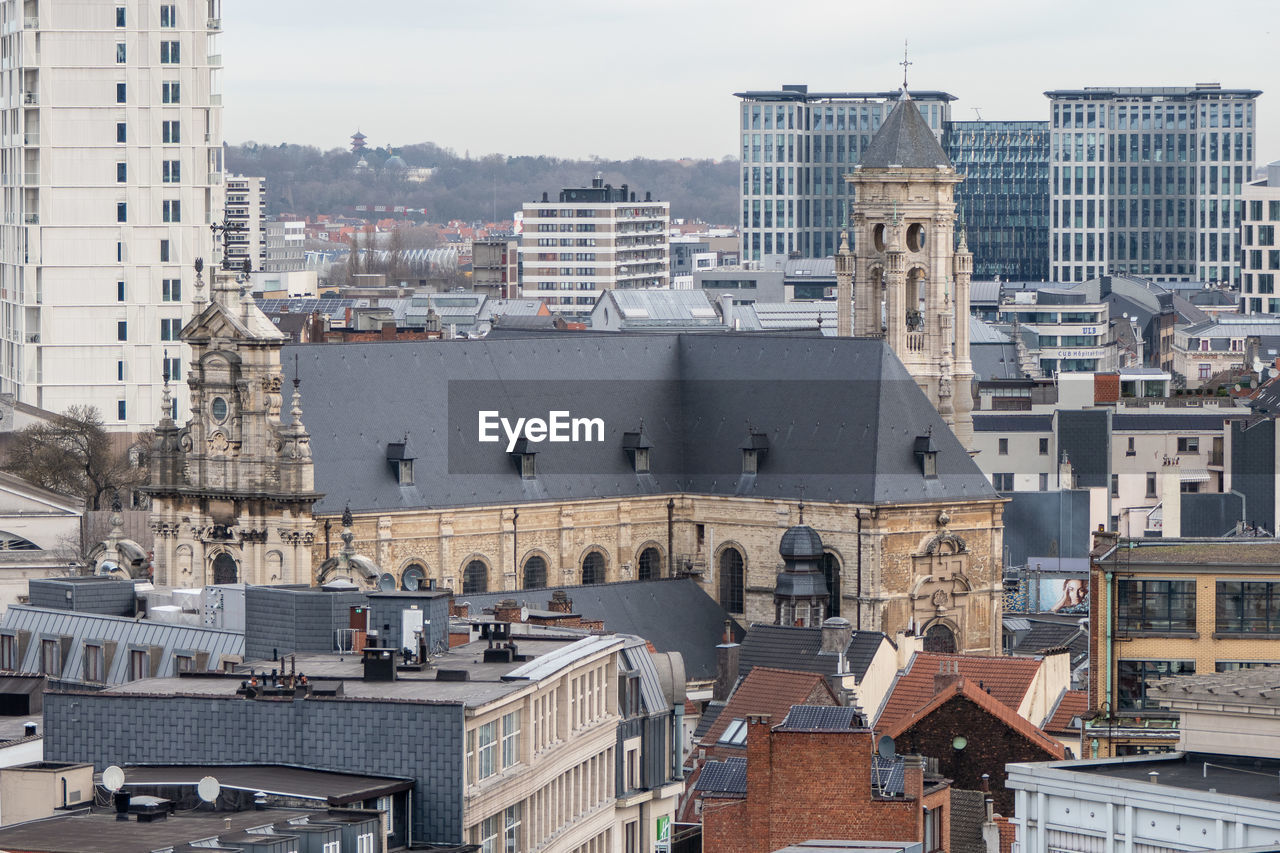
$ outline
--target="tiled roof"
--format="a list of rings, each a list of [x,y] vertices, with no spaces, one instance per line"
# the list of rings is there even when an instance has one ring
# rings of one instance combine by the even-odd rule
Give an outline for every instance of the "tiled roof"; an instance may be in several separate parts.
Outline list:
[[[1073,663],[1080,654],[1088,655],[1088,635],[1077,623],[1034,620],[1030,622],[1030,630],[1017,644],[1012,651],[1016,654],[1033,655],[1050,648],[1066,647],[1070,649]]]
[[[983,792],[962,790],[953,787],[951,791],[950,824],[950,853],[987,853],[981,831],[985,820],[985,796]]]
[[[797,732],[801,731],[812,732],[847,731],[851,729],[865,727],[865,721],[856,708],[845,706],[793,705],[778,730]]]
[[[725,703],[712,700],[703,711],[694,732],[693,737],[694,742],[701,742],[717,719],[725,707]]]
[[[937,694],[933,699],[909,717],[899,720],[894,726],[882,728],[882,734],[896,739],[926,718],[937,709],[959,697],[969,700],[981,709],[1047,752],[1053,759],[1062,759],[1066,757],[1063,745],[1047,735],[1033,723],[1020,716],[1012,707],[979,687],[975,681],[963,677]]]
[[[1088,709],[1089,703],[1087,691],[1079,691],[1065,690],[1044,726],[1043,730],[1051,734],[1079,734],[1079,726],[1073,727],[1071,723],[1073,718],[1084,714]]]
[[[753,668],[761,666],[834,675],[837,662],[836,655],[820,654],[822,628],[752,624],[742,642],[742,647],[739,660],[739,676],[744,675]],[[881,644],[889,640],[881,632],[854,632],[846,654],[849,671],[860,681],[864,676]]]
[[[951,165],[939,142],[913,101],[903,97],[893,108],[864,152],[858,165],[865,168],[887,168],[893,166],[904,168],[932,168]]]
[[[747,762],[745,758],[730,757],[724,760],[710,760],[704,766],[694,788],[695,791],[720,795],[745,797],[747,789]]]
[[[1134,546],[1127,556],[1128,563],[1132,565],[1144,564],[1181,565],[1210,564],[1217,565],[1275,566],[1280,563],[1280,543],[1273,539],[1211,540],[1173,540],[1133,540]]]
[[[769,714],[775,724],[782,722],[793,705],[811,704],[810,698],[816,691],[821,697],[819,704],[834,705],[837,699],[821,674],[757,667],[742,680],[722,711],[707,732],[702,742],[704,746],[714,746],[730,723],[744,719],[749,715]]]
[[[875,728],[882,732],[896,728],[930,702],[935,697],[934,678],[944,661],[957,663],[962,679],[972,681],[975,687],[985,692],[988,688],[997,700],[1016,710],[1021,704],[1040,668],[1042,662],[1038,658],[1007,656],[985,656],[916,652],[906,670],[899,675],[875,723]]]

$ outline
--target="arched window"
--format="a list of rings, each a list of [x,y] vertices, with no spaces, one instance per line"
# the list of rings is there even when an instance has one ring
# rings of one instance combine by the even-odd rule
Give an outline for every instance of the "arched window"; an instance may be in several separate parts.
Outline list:
[[[42,550],[39,546],[27,539],[18,535],[4,531],[0,531],[0,550],[9,551],[19,550],[24,551]]]
[[[283,556],[281,552],[277,550],[272,550],[267,553],[266,560],[267,575],[270,582],[277,582],[282,579],[283,571]]]
[[[840,617],[841,589],[841,568],[839,560],[832,552],[825,552],[821,561],[822,570],[829,592],[829,596],[827,609],[829,617]]]
[[[598,551],[591,551],[583,558],[582,567],[582,581],[583,585],[605,583],[605,564],[603,555]]]
[[[213,584],[233,584],[237,582],[238,566],[234,558],[225,551],[217,555],[213,562]]]
[[[643,581],[652,580],[660,577],[661,569],[661,556],[657,548],[650,547],[643,550],[639,556],[637,563],[637,579]]]
[[[957,653],[957,645],[955,635],[949,627],[941,623],[936,623],[927,629],[924,636],[923,650],[927,652],[942,653]]]
[[[401,589],[409,591],[414,591],[426,587],[426,571],[425,567],[417,563],[412,563],[403,571],[401,581]]]
[[[488,584],[488,567],[482,560],[473,560],[468,563],[464,572],[462,593],[467,594],[487,592]]]
[[[728,547],[721,552],[719,563],[719,581],[720,603],[726,610],[736,613],[744,612],[744,560],[742,555],[736,548]]]
[[[523,589],[534,589],[545,588],[547,584],[547,567],[545,559],[537,554],[528,558],[525,563],[523,573]]]

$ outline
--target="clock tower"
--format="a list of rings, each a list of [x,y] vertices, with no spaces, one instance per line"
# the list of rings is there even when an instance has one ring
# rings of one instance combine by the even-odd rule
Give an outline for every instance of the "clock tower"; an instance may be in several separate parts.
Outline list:
[[[149,490],[152,497],[151,525],[155,534],[155,580],[160,585],[196,587],[212,583],[309,583],[311,579],[312,507],[321,496],[315,489],[309,437],[302,421],[301,394],[295,378],[287,418],[282,418],[284,379],[280,350],[286,338],[246,295],[246,278],[219,270],[214,272],[211,299],[205,300],[201,263],[197,262],[193,319],[182,329],[182,340],[191,347],[191,367],[187,379],[191,397],[191,418],[183,427],[174,422],[168,382],[156,437]]]

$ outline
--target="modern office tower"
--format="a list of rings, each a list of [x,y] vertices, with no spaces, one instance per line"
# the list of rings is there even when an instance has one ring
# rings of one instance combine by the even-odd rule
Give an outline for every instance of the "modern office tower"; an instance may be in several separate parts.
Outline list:
[[[4,217],[0,238],[0,389],[21,401],[59,412],[74,404],[96,406],[109,427],[132,430],[154,426],[160,416],[163,374],[171,373],[179,417],[186,411],[185,354],[178,332],[190,315],[195,258],[212,263],[211,220],[221,215],[220,0],[193,0],[74,3],[46,0],[0,1],[0,103],[4,111],[0,148],[0,181],[3,185]]]
[[[290,272],[299,271],[305,269],[305,222],[298,220],[277,220],[263,223],[266,245],[261,271],[269,273]]]
[[[1238,227],[1235,208],[1254,161],[1255,102],[1261,91],[1224,88],[1215,83],[1187,87],[1126,87],[1047,91],[1051,104],[1051,279],[1078,282],[1106,274],[1133,274],[1157,280],[1195,280],[1239,286]]]
[[[653,288],[669,286],[669,203],[653,200],[648,192],[641,201],[625,184],[615,188],[596,176],[589,188],[564,188],[553,203],[544,192],[542,201],[523,204],[523,230],[520,248],[522,296],[541,299],[551,311],[567,314],[588,314],[603,291],[616,288]]]
[[[895,103],[901,92],[809,92],[807,85],[784,85],[779,91],[750,91],[734,93],[740,99],[742,260],[761,261],[765,256],[797,254],[808,259],[833,256],[838,248],[840,231],[847,228],[852,194],[843,177],[855,165]],[[942,91],[912,91],[910,95],[940,142],[954,96]]]
[[[222,254],[224,268],[242,270],[245,260],[250,260],[252,270],[257,271],[263,270],[267,258],[266,211],[265,178],[231,175],[226,177],[225,188],[224,217],[221,224],[227,227],[222,236],[223,249]]]
[[[1276,289],[1276,281],[1280,276],[1280,243],[1277,239],[1277,233],[1280,229],[1280,160],[1267,165],[1265,178],[1246,184],[1241,193],[1241,221],[1242,225],[1241,258],[1242,270],[1240,308],[1241,313],[1257,313],[1280,314],[1280,294]]]
[[[945,149],[954,167],[965,179],[956,189],[955,198],[965,227],[976,278],[1027,281],[1047,280],[1049,275],[1049,125],[1043,121],[953,121],[946,126]]]

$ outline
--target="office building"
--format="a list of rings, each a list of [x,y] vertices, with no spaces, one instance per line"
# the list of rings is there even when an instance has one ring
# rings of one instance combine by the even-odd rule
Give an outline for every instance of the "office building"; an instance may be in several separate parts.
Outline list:
[[[1093,87],[1045,92],[1051,103],[1051,279],[1080,282],[1108,273],[1139,275],[1157,280],[1191,280],[1240,285],[1239,236],[1236,206],[1254,163],[1255,102],[1260,90],[1224,89],[1215,82],[1189,87]]]
[[[589,314],[601,293],[616,288],[658,288],[670,285],[668,234],[670,218],[669,203],[653,200],[648,192],[641,201],[625,184],[615,188],[596,176],[589,188],[565,188],[553,203],[544,192],[542,201],[523,204],[523,233],[520,250],[522,296],[541,299],[551,311],[568,314]]]
[[[976,278],[1033,281],[1049,279],[1049,130],[1047,121],[958,121],[947,124],[944,146],[955,170],[966,179],[957,187],[955,195],[961,221],[965,225]]]
[[[854,190],[843,179],[861,157],[899,97],[900,92],[809,92],[807,85],[785,85],[778,91],[747,91],[734,94],[740,99],[741,169],[741,241],[743,261],[762,261],[766,256],[798,253],[802,258],[832,257],[839,246],[839,232],[848,226]],[[911,95],[926,122],[940,142],[954,96],[940,91],[913,91]]]
[[[999,305],[999,318],[1002,322],[1018,324],[1038,334],[1039,368],[1047,377],[1063,372],[1091,372],[1113,370],[1119,366],[1117,350],[1109,322],[1109,306],[1105,301],[1092,299],[1086,289],[1047,289],[1017,292],[1014,300]]]
[[[1280,244],[1275,235],[1280,225],[1280,160],[1267,165],[1265,177],[1247,185],[1242,189],[1240,212],[1242,229],[1241,256],[1242,274],[1239,307],[1240,313],[1259,313],[1280,314],[1280,296],[1275,289],[1276,279],[1280,274]]]
[[[226,188],[222,225],[226,229],[222,234],[222,265],[228,269],[243,270],[247,260],[251,270],[263,270],[267,255],[265,178],[230,175],[226,179]]]
[[[181,374],[185,359],[178,333],[191,312],[187,296],[195,258],[212,259],[210,222],[222,214],[221,96],[218,89],[220,0],[78,4],[11,0],[0,5],[0,23],[8,71],[0,80],[5,126],[0,152],[4,176],[4,237],[0,245],[0,390],[24,402],[57,412],[75,404],[96,406],[109,427],[133,430],[154,425],[160,414],[162,375]],[[178,411],[185,411],[185,386],[178,382]]]

